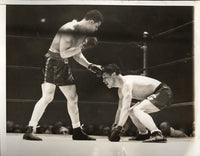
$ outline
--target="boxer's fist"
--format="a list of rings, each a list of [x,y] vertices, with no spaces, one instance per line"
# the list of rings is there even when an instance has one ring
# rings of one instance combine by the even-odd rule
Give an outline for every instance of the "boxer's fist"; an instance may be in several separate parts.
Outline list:
[[[117,142],[120,141],[120,136],[122,129],[122,127],[120,126],[117,127],[112,129],[110,135],[108,137],[109,140],[113,142]]]
[[[91,48],[95,47],[98,43],[98,41],[96,37],[87,37],[84,42],[83,44],[83,48],[86,49],[87,48]]]
[[[97,77],[101,77],[102,73],[102,66],[94,64],[90,64],[88,67],[88,71],[89,70],[95,74],[96,74]]]

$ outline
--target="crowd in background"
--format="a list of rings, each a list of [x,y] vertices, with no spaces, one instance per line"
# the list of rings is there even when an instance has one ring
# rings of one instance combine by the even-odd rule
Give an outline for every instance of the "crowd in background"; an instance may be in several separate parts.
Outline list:
[[[72,134],[72,127],[66,125],[60,121],[57,122],[51,125],[41,125],[37,127],[36,132],[38,134],[55,134],[68,135]],[[194,136],[194,129],[186,129],[182,128],[176,129],[171,126],[168,122],[163,122],[160,124],[160,128],[164,135],[168,137],[190,137]],[[111,126],[109,125],[98,125],[90,124],[88,125],[83,125],[82,127],[87,134],[91,135],[108,136],[109,132],[110,134]],[[7,133],[24,133],[26,128],[26,126],[15,123],[12,121],[7,121],[7,127],[6,125]],[[137,135],[137,131],[136,127],[132,126],[130,126],[127,128],[122,132],[122,136],[135,136]]]
[[[41,134],[72,134],[72,127],[64,124],[60,121],[50,125],[41,125],[37,127],[36,132],[36,133]],[[87,134],[92,135],[98,135],[107,136],[109,133],[111,129],[111,127],[106,125],[96,125],[91,124],[87,125],[82,125],[82,127]],[[26,128],[26,126],[21,125],[17,124],[12,121],[7,121],[7,133],[24,133]],[[123,134],[126,135],[132,136],[136,130],[137,129],[130,129]]]

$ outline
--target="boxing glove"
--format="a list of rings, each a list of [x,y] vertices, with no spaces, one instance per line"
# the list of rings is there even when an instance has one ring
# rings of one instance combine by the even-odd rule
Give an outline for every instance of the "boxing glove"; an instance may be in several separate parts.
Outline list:
[[[91,64],[88,66],[88,70],[94,73],[94,75],[95,73],[97,77],[101,77],[102,73],[102,66],[101,65]]]
[[[84,42],[83,45],[83,49],[91,48],[95,47],[98,43],[98,41],[96,37],[87,37]]]
[[[109,141],[116,142],[120,141],[120,136],[122,129],[122,127],[120,126],[117,127],[112,129],[110,135],[108,137]]]

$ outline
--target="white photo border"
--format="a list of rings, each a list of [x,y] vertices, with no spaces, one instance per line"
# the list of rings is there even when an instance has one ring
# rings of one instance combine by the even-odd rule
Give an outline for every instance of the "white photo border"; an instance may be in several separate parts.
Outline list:
[[[200,115],[199,117],[200,111],[200,69],[199,71],[200,63],[200,28],[200,1],[111,1],[107,0],[103,1],[96,0],[96,1],[77,0],[75,1],[71,0],[67,1],[61,0],[28,0],[2,0],[0,3],[0,60],[0,98],[0,146],[1,156],[5,156],[6,155],[5,151],[6,145],[6,92],[6,5],[120,5],[124,6],[128,5],[137,6],[193,6],[194,8],[194,100],[195,106],[194,104],[195,126],[195,143],[188,154],[190,156],[192,151],[193,156],[200,156],[200,147],[199,149],[200,141]]]

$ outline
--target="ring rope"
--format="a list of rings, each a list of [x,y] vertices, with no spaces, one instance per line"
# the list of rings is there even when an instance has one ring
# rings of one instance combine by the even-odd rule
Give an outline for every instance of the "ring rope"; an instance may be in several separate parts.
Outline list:
[[[156,38],[164,35],[175,31],[181,28],[189,25],[193,23],[195,21],[190,21],[188,22],[183,24],[179,26],[175,27],[163,32],[153,35],[149,38],[154,39]]]
[[[37,99],[13,99],[9,98],[8,100],[7,98],[7,102],[13,103],[18,102],[25,102],[27,103],[32,102],[36,102],[39,100]],[[79,101],[79,103],[83,103],[94,104],[104,104],[115,105],[116,103],[117,102],[102,101]],[[189,106],[193,105],[193,102],[182,102],[180,103],[175,103],[169,106],[168,108],[175,107],[185,106]],[[66,103],[66,100],[53,100],[52,103]]]
[[[24,66],[12,65],[8,65],[5,67],[11,69],[15,69],[22,70],[20,69],[25,70],[42,70],[42,67],[38,67],[28,66]],[[78,71],[76,72],[80,71],[78,72],[87,71],[83,69],[82,69],[72,68],[73,71]]]
[[[175,65],[173,64],[180,63],[190,61],[194,58],[193,56],[191,57],[189,57],[181,59],[174,61],[169,62],[157,65],[148,67],[149,68],[143,68],[136,70],[129,71],[132,73],[136,73],[143,72],[145,70],[149,70],[157,68],[166,66],[171,65]]]
[[[195,21],[190,21],[188,22],[178,26],[165,31],[154,35],[149,36],[148,39],[154,39],[160,37],[164,35],[175,31],[179,29],[189,25],[193,23]],[[143,45],[142,43],[144,42],[142,41],[137,41],[139,42],[134,41],[128,42],[119,42],[103,41],[99,41],[99,43],[106,44],[112,44],[119,45],[126,44],[131,46],[135,45],[133,46],[140,47],[140,49]],[[15,35],[7,34],[6,37],[15,38],[20,38],[35,39],[43,39],[52,40],[52,37],[48,37],[36,36],[27,36]]]
[[[7,98],[7,102],[13,103],[18,102],[30,103],[33,102],[35,103],[39,100],[37,99],[13,99],[9,98],[8,100]],[[106,104],[104,103],[111,105],[117,104],[114,102],[102,101],[96,102],[98,101],[79,101],[79,103],[83,103],[94,104],[94,103],[99,104]],[[66,100],[53,100],[52,103],[66,103]]]
[[[145,70],[149,70],[165,66],[172,65],[177,63],[186,62],[191,60],[195,57],[191,56],[193,57],[189,57],[181,59],[174,61],[169,62],[157,65],[148,67],[149,68],[143,68],[135,70],[129,70],[129,74],[130,73],[134,74],[142,72]],[[27,70],[41,70],[41,67],[25,66],[9,65],[7,65],[6,68],[15,69],[17,69],[22,70],[20,69]],[[72,68],[72,70],[81,72],[83,71],[87,71],[83,69]]]

